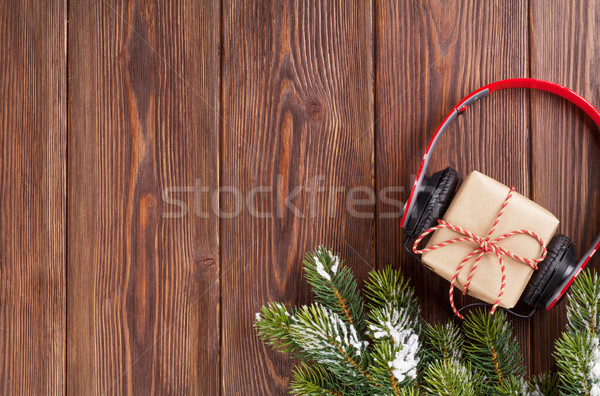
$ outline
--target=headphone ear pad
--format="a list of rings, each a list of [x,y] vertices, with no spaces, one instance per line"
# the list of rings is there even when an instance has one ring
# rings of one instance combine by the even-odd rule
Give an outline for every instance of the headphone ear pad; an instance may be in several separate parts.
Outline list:
[[[534,272],[521,298],[527,305],[538,308],[544,305],[546,301],[541,301],[542,294],[545,294],[546,288],[562,263],[566,253],[572,246],[570,239],[566,235],[560,234],[556,234],[547,246],[547,257],[538,265],[538,269]]]
[[[415,229],[414,235],[419,236],[428,229],[436,225],[438,220],[443,216],[450,204],[454,195],[460,179],[458,173],[452,168],[449,167],[444,170],[432,175],[431,180],[439,179],[434,186],[426,186],[431,190],[429,199],[420,216],[418,223]]]

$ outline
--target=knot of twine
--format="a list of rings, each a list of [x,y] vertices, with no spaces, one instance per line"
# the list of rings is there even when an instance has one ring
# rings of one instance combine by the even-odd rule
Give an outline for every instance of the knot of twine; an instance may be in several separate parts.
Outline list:
[[[465,242],[471,242],[475,243],[479,246],[465,257],[457,268],[451,282],[449,292],[449,298],[451,306],[455,314],[461,319],[464,318],[456,308],[453,296],[454,288],[459,275],[466,264],[473,257],[478,255],[463,288],[463,296],[467,293],[470,284],[482,258],[487,253],[492,253],[496,255],[501,269],[501,286],[496,301],[490,311],[490,315],[495,312],[503,296],[506,283],[505,265],[502,257],[506,256],[510,257],[531,267],[532,269],[537,270],[537,264],[544,260],[547,255],[547,249],[542,239],[535,233],[531,231],[523,229],[509,232],[494,239],[491,238],[515,190],[512,186],[509,193],[502,206],[492,227],[485,238],[476,235],[470,231],[441,219],[438,220],[438,225],[430,228],[417,238],[412,249],[415,254],[422,254],[454,243]],[[532,259],[519,256],[501,247],[497,243],[505,239],[517,235],[528,235],[537,240],[542,248],[542,255],[537,259]],[[417,249],[420,242],[428,235],[442,228],[450,229],[464,236],[448,240],[432,246],[421,249]]]

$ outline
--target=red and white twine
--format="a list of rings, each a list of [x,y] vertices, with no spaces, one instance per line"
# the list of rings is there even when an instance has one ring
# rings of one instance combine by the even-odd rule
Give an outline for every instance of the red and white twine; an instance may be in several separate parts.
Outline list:
[[[457,268],[451,282],[449,292],[449,298],[451,306],[455,314],[461,319],[464,319],[455,306],[453,295],[454,289],[457,279],[463,268],[470,259],[477,255],[477,257],[463,288],[463,295],[467,293],[470,284],[482,258],[487,253],[493,253],[497,256],[501,271],[501,287],[496,301],[490,311],[490,315],[495,312],[503,296],[506,283],[506,271],[502,256],[507,256],[528,265],[535,270],[537,270],[537,264],[544,260],[547,255],[547,250],[543,241],[536,233],[525,229],[513,231],[491,240],[491,238],[515,190],[512,186],[509,193],[502,206],[492,227],[485,238],[480,237],[462,227],[450,223],[439,218],[437,226],[432,227],[423,233],[415,242],[413,246],[413,252],[416,254],[422,254],[454,243],[465,242],[472,242],[480,246],[464,258]],[[542,247],[542,255],[537,259],[525,258],[515,254],[497,245],[497,243],[509,237],[522,234],[530,236],[537,240]],[[442,242],[438,244],[428,247],[422,249],[418,249],[419,243],[428,235],[442,228],[450,229],[464,236]]]

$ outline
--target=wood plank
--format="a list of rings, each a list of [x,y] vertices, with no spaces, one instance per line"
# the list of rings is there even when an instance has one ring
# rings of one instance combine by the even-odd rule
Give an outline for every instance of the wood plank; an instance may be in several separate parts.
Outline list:
[[[0,116],[0,227],[2,231],[0,239],[0,394],[63,394],[65,387],[64,359],[65,336],[65,233],[66,63],[65,39],[66,31],[66,4],[62,0],[42,2],[21,0],[4,2],[0,5]]]
[[[67,391],[73,394],[217,394],[219,381],[219,288],[218,219],[210,210],[210,204],[191,191],[218,186],[219,75],[219,1],[189,2],[131,2],[72,1],[69,6],[69,65],[68,278],[68,360]],[[189,205],[184,217],[168,217],[184,209],[173,198]]]
[[[224,213],[235,214],[236,202],[244,205],[239,215],[221,220],[223,333],[223,394],[286,394],[292,362],[283,355],[273,352],[257,338],[253,325],[255,314],[267,301],[280,301],[295,305],[308,302],[310,297],[301,273],[301,262],[305,252],[320,243],[338,250],[362,278],[373,263],[373,204],[356,208],[365,218],[354,217],[345,205],[345,198],[354,186],[373,187],[372,174],[373,169],[372,14],[369,2],[337,2],[327,3],[279,1],[261,3],[239,1],[223,3],[223,76],[222,187],[231,186],[241,193],[243,203],[231,193],[221,195],[221,207]],[[245,200],[253,189],[262,186],[266,191],[259,190],[249,210]],[[285,202],[288,197],[304,217],[297,216]],[[257,211],[266,213],[271,218],[259,218]]]
[[[579,257],[587,250],[600,230],[598,219],[600,215],[600,168],[598,160],[600,156],[600,131],[584,113],[569,103],[550,94],[536,93],[531,96],[532,131],[533,193],[534,199],[555,214],[562,222],[559,232],[568,235],[576,245],[576,251]],[[600,1],[589,0],[577,2],[532,2],[530,15],[531,31],[531,76],[562,84],[578,92],[596,106],[600,108],[600,94],[597,66],[600,62],[600,51],[596,41],[600,33]],[[538,314],[533,324],[532,349],[535,364],[532,370],[539,372],[551,369],[555,364],[551,354],[555,340],[564,329],[566,322],[566,302],[549,311]],[[595,257],[588,266],[597,271],[599,260]]]
[[[376,1],[376,110],[376,190],[404,186],[405,192],[388,194],[394,199],[403,200],[410,189],[428,140],[444,117],[457,102],[472,91],[488,83],[505,78],[528,76],[527,6],[521,2],[432,1],[413,2]],[[498,94],[473,106],[442,138],[430,166],[431,173],[452,165],[463,178],[473,170],[478,170],[508,185],[514,185],[522,194],[529,195],[529,149],[527,97],[525,92],[514,91]],[[400,212],[397,207],[378,201],[376,254],[380,265],[399,265],[415,286],[426,318],[430,321],[444,321],[452,316],[447,295],[448,283],[435,275],[431,278],[402,247],[404,235],[400,227]],[[529,321],[512,319],[523,352],[527,360],[529,343]],[[467,298],[457,302],[462,306],[475,300]]]

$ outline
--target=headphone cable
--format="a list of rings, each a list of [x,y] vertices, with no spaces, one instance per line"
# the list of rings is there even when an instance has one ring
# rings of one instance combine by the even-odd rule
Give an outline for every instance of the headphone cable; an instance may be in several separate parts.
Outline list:
[[[516,317],[528,319],[532,317],[535,313],[537,310],[536,308],[532,309],[532,310],[529,314],[525,315],[520,314],[513,311],[505,308],[499,307],[499,308],[508,313]],[[464,310],[475,306],[479,306],[492,307],[492,305],[487,303],[479,302],[475,302],[477,303],[472,303],[462,307],[457,311],[460,313]]]

